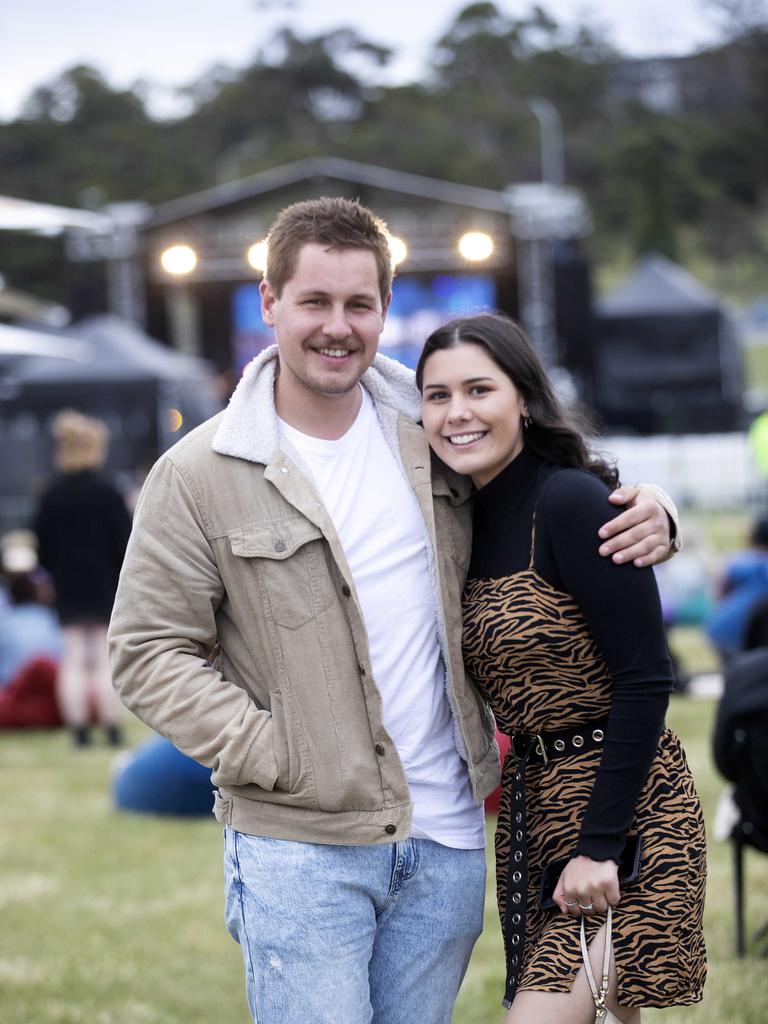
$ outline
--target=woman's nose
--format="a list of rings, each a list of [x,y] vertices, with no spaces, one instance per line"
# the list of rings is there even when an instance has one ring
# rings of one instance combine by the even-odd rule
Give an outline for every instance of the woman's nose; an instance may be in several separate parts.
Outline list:
[[[471,412],[466,401],[463,396],[454,396],[451,400],[448,409],[448,418],[453,421],[458,421],[470,418]]]

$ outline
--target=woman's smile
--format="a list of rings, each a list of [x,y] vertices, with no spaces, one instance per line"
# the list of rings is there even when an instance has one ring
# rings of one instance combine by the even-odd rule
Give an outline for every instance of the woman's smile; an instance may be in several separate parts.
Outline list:
[[[467,433],[448,435],[448,439],[451,444],[458,447],[465,447],[479,441],[487,435],[487,431],[478,431],[471,433]]]

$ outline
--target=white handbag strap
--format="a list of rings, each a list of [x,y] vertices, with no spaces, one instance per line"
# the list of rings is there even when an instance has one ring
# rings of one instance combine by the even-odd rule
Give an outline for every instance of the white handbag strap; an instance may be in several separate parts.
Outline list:
[[[609,904],[606,918],[605,943],[601,983],[599,991],[592,971],[586,939],[584,915],[581,919],[580,937],[582,953],[585,970],[595,1003],[596,1008],[600,1010],[604,1009],[608,988],[608,982],[611,948],[612,909]]]

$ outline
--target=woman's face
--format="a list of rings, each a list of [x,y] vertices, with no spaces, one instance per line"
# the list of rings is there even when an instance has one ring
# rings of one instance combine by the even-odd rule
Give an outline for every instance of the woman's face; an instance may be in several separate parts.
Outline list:
[[[430,444],[440,458],[455,471],[470,476],[477,487],[481,487],[488,483],[518,455],[523,447],[522,419],[527,413],[525,402],[512,381],[479,344],[460,343],[454,347],[438,351],[429,356],[424,366],[422,396],[422,419]]]

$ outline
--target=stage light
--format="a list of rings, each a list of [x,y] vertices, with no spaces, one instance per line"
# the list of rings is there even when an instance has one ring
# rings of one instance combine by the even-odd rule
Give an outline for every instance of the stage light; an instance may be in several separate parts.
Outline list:
[[[255,270],[261,273],[265,273],[267,266],[267,240],[262,240],[251,245],[247,252],[247,260],[250,266]]]
[[[181,411],[175,408],[171,408],[167,410],[169,431],[172,433],[178,432],[181,428],[183,424],[183,417]]]
[[[468,232],[461,237],[458,244],[458,248],[461,255],[464,259],[473,262],[481,262],[489,258],[493,252],[494,246],[492,238],[487,234],[483,232]]]
[[[398,237],[390,235],[388,239],[392,263],[393,267],[396,267],[406,259],[408,255],[408,248],[404,241]]]
[[[178,276],[188,274],[194,269],[197,264],[197,256],[194,250],[190,247],[186,245],[174,245],[167,249],[161,254],[160,261],[164,270],[170,274]]]

